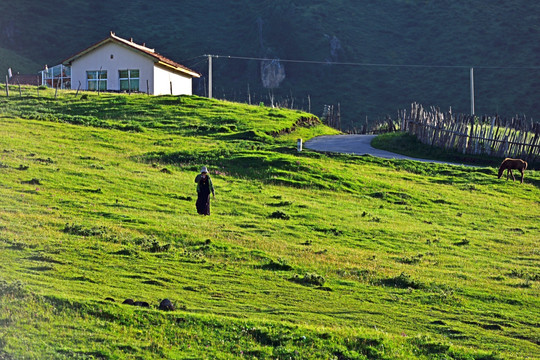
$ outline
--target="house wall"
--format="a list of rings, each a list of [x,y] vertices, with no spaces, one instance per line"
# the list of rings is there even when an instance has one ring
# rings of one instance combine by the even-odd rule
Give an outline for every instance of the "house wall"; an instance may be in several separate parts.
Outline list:
[[[86,71],[94,71],[103,70],[107,70],[107,90],[111,90],[116,91],[120,90],[119,74],[119,70],[134,69],[139,69],[140,72],[139,89],[142,93],[147,91],[147,79],[151,94],[153,93],[154,85],[154,61],[150,58],[143,55],[135,51],[116,43],[107,43],[73,61],[71,69],[71,85],[72,89],[77,89],[80,81],[82,90],[87,90],[87,84]]]
[[[154,68],[154,95],[160,95],[171,94],[171,81],[172,83],[172,95],[192,95],[192,77],[174,72],[169,71],[168,69],[157,64]]]

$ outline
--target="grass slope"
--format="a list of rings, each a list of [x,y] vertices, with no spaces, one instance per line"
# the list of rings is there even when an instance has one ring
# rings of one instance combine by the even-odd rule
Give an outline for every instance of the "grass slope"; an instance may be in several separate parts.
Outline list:
[[[470,168],[295,150],[295,138],[333,133],[305,113],[223,102],[195,97],[158,97],[61,93],[56,100],[53,92],[26,88],[22,98],[0,96],[0,309],[0,357],[10,359],[236,358],[281,359],[333,358],[344,359],[505,359],[534,358],[539,352],[539,300],[540,274],[538,244],[540,217],[540,173],[531,170],[524,185],[496,179],[494,168]],[[202,164],[210,167],[217,193],[210,217],[196,216],[194,176]],[[157,304],[168,297],[178,309],[168,313],[157,309]],[[149,308],[120,304],[127,298],[150,303]]]
[[[14,75],[18,73],[25,74],[35,74],[37,77],[37,73],[41,67],[39,64],[34,61],[24,57],[20,55],[16,52],[11,50],[5,49],[0,47],[0,67],[2,75],[2,82],[5,82],[5,74],[7,74],[7,69],[11,67],[12,69],[12,74]]]

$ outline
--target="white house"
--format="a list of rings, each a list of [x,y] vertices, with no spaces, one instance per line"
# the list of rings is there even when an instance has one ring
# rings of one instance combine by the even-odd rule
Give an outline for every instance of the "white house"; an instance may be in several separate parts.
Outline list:
[[[200,78],[200,74],[157,53],[153,49],[116,36],[112,31],[109,37],[93,45],[62,62],[64,66],[71,66],[71,89],[110,91],[141,92],[156,95],[170,94],[175,95],[192,95],[192,78]]]

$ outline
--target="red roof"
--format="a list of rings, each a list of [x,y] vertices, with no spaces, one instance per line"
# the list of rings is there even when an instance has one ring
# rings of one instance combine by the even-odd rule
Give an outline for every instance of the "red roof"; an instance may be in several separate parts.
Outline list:
[[[188,68],[155,52],[155,50],[139,44],[134,43],[132,40],[127,40],[117,36],[112,31],[109,37],[97,43],[74,55],[63,61],[62,64],[69,65],[75,60],[103,45],[110,42],[114,42],[130,48],[153,58],[154,62],[167,67],[178,72],[190,75],[190,76],[199,78],[202,75]]]

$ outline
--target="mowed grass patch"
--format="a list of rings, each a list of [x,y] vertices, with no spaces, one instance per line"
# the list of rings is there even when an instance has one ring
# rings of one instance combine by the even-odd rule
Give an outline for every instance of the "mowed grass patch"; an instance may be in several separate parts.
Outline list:
[[[1,185],[0,269],[5,291],[1,294],[3,339],[0,351],[12,357],[30,357],[173,358],[178,357],[337,358],[517,358],[536,354],[539,279],[537,238],[540,190],[531,183],[519,184],[496,179],[494,168],[469,168],[333,154],[296,153],[294,135],[266,142],[252,139],[236,141],[172,133],[158,128],[130,131],[2,116],[1,123],[6,135],[0,139]],[[216,189],[209,218],[195,214],[195,176],[202,165],[209,165]],[[178,309],[164,314],[156,306],[167,297]],[[121,304],[126,298],[150,303],[149,309]],[[540,175],[532,170],[527,177],[537,181]]]

